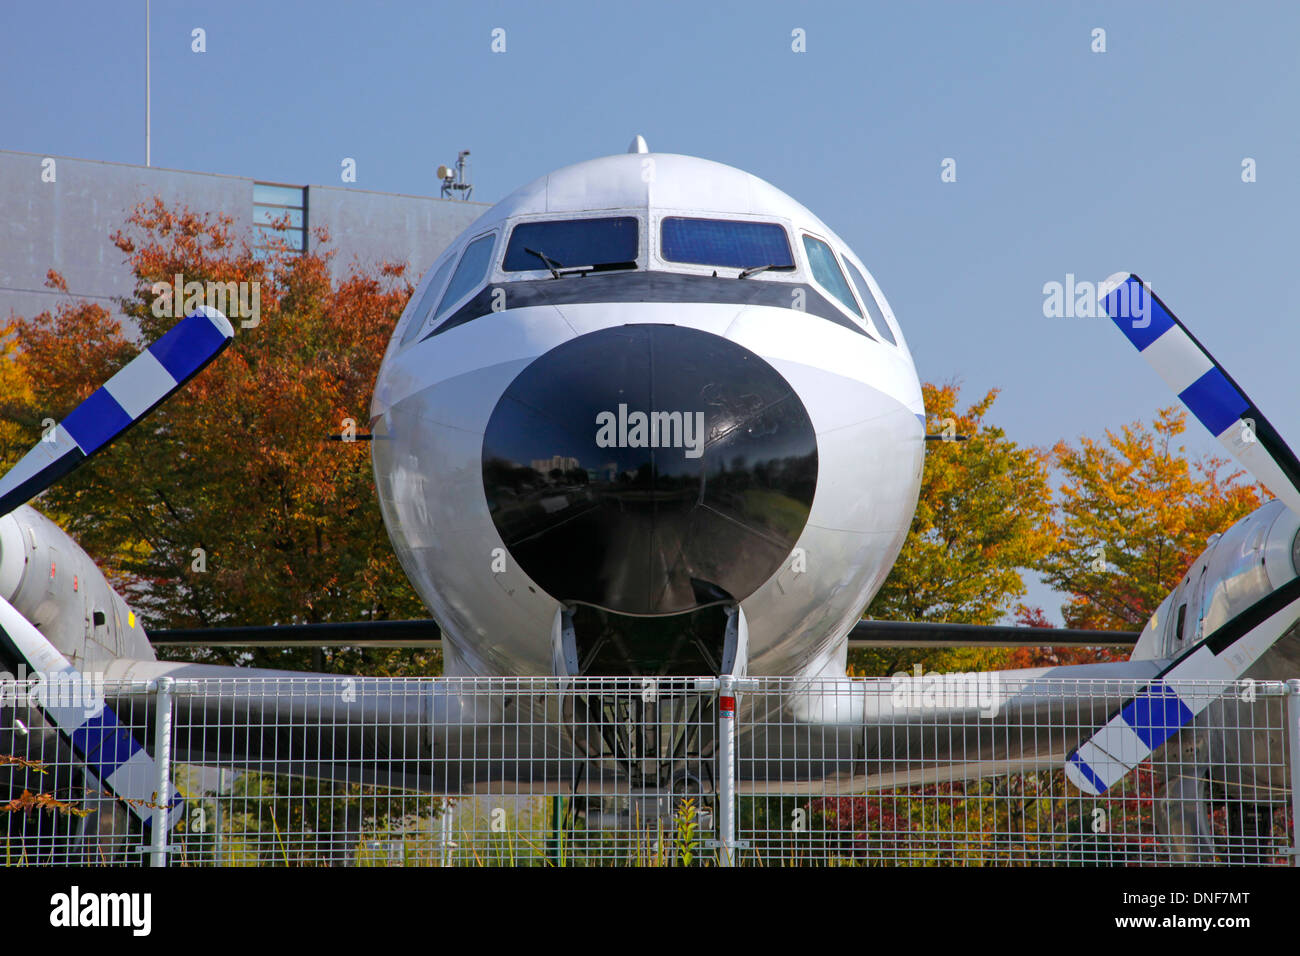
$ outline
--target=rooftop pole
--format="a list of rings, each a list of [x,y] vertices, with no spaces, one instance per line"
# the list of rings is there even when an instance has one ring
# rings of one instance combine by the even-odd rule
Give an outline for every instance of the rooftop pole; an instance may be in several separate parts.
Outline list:
[[[151,166],[151,85],[150,50],[150,14],[151,0],[146,0],[146,135],[145,139],[146,153],[146,167]]]

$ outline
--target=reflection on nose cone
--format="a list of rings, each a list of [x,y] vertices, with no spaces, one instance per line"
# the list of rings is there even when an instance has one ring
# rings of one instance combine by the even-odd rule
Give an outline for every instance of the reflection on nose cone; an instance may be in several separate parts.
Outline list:
[[[592,332],[565,343],[536,359],[513,381],[496,406],[485,433],[482,460],[484,486],[493,520],[512,557],[533,580],[558,600],[584,602],[627,614],[673,614],[721,599],[743,600],[769,578],[789,555],[808,518],[817,480],[817,445],[813,427],[802,402],[778,372],[749,350],[710,333],[669,325],[631,325]]]

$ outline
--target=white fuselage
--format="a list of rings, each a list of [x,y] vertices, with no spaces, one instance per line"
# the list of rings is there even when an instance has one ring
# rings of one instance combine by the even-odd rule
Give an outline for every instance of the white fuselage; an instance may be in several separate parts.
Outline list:
[[[449,674],[546,674],[552,670],[552,628],[564,594],[550,594],[515,561],[495,522],[484,485],[485,435],[499,403],[526,368],[566,344],[626,327],[667,326],[686,342],[707,341],[684,330],[725,339],[744,368],[766,362],[801,401],[816,437],[816,489],[793,548],[750,593],[736,595],[749,627],[750,674],[835,673],[842,665],[846,635],[887,575],[903,543],[915,508],[924,453],[924,409],[913,363],[880,290],[871,283],[883,328],[843,307],[824,289],[815,310],[803,298],[819,289],[800,237],[814,234],[846,260],[852,255],[825,225],[776,189],[730,167],[680,156],[631,154],[577,164],[524,188],[485,214],[431,267],[398,325],[378,378],[372,409],[373,454],[378,494],[393,544],[411,582],[443,628]],[[502,257],[513,228],[521,223],[612,216],[635,218],[640,228],[635,270],[555,279],[539,261],[536,271],[503,271]],[[779,223],[788,231],[796,266],[737,279],[737,270],[664,261],[657,226],[668,215]],[[490,234],[491,262],[478,283],[453,301],[435,305],[450,269],[441,267]],[[671,279],[671,302],[626,290],[630,282],[657,282],[660,273]],[[556,426],[574,433],[596,432],[598,422],[577,414]],[[582,386],[567,374],[553,383],[555,407],[565,408],[565,391]],[[620,387],[603,386],[611,412],[628,402]],[[726,391],[725,369],[699,392]],[[560,491],[543,501],[549,509],[566,507],[566,495]],[[642,178],[646,159],[654,159],[654,182]],[[473,317],[431,334],[455,315]],[[614,576],[641,574],[640,565],[615,570]],[[464,311],[475,301],[488,303],[479,314]],[[738,540],[734,560],[744,560],[745,544]],[[715,415],[710,442],[723,431]]]

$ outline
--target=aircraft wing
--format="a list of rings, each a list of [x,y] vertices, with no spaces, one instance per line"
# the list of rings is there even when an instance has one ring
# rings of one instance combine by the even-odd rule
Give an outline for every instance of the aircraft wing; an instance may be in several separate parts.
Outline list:
[[[623,771],[590,717],[598,709],[578,699],[631,708],[650,691],[660,701],[694,696],[701,706],[687,721],[696,732],[696,756],[708,761],[716,748],[716,683],[677,679],[609,679],[495,678],[387,679],[318,675],[178,662],[118,661],[107,668],[107,699],[122,721],[152,740],[153,693],[112,690],[123,681],[137,688],[165,676],[178,681],[173,722],[173,758],[184,763],[393,787],[441,794],[563,792],[576,783],[608,789]],[[753,792],[837,788],[846,792],[1055,768],[1111,711],[1158,673],[1166,661],[1131,661],[1014,671],[876,679],[805,680],[788,678],[747,679],[737,689],[737,773],[741,788]],[[575,706],[589,717],[575,721]]]
[[[1163,668],[1165,661],[1132,661],[960,674],[931,674],[831,681],[761,681],[750,717],[752,731],[748,746],[741,744],[739,773],[755,789],[781,789],[784,783],[804,776],[809,783],[835,778],[849,791],[978,778],[999,774],[1058,769],[1065,756],[1121,703]]]
[[[524,695],[510,694],[509,682],[448,680],[367,678],[176,662],[120,660],[107,665],[104,696],[123,721],[151,740],[154,729],[154,696],[142,684],[168,676],[177,682],[173,710],[173,756],[178,762],[440,793],[468,792],[487,780],[520,775],[533,761],[546,762],[547,746],[520,745],[511,738],[517,727],[545,724]]]

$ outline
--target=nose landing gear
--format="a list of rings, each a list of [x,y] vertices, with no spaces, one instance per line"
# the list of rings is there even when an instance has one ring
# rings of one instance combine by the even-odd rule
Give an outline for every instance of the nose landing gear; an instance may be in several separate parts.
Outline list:
[[[566,824],[580,820],[586,829],[632,833],[673,831],[693,821],[695,833],[714,829],[718,717],[715,675],[743,677],[747,671],[748,639],[744,613],[736,604],[719,602],[682,616],[633,620],[581,606],[560,608],[553,627],[553,661],[558,675],[585,679],[564,696],[564,720],[577,754]],[[649,663],[658,647],[661,658],[651,676],[631,665]],[[632,620],[632,629],[614,626]]]

